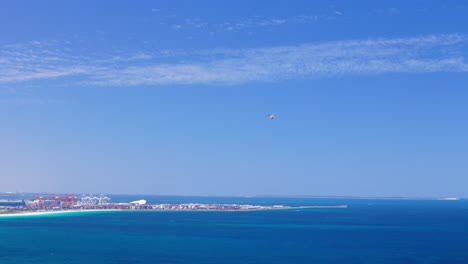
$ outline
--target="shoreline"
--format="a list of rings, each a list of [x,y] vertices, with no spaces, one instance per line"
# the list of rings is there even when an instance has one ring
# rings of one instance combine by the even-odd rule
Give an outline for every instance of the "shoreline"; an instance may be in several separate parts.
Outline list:
[[[249,209],[227,210],[203,209],[192,210],[188,209],[176,209],[162,210],[154,209],[144,210],[138,209],[134,210],[116,209],[96,209],[66,210],[48,211],[26,212],[18,212],[12,213],[0,214],[0,218],[19,217],[41,216],[58,215],[63,215],[65,216],[70,214],[89,213],[117,212],[130,212],[134,211],[143,212],[184,212],[249,212],[264,211],[287,210],[310,209],[335,209],[348,208],[348,205],[337,205],[335,206],[307,206],[289,207],[267,208]]]
[[[119,211],[123,211],[125,210],[111,209],[91,209],[87,210],[67,210],[47,211],[27,212],[20,212],[12,213],[0,214],[0,218],[5,217],[5,218],[10,217],[19,217],[40,216],[56,215],[65,214],[69,214],[88,213],[113,212]]]

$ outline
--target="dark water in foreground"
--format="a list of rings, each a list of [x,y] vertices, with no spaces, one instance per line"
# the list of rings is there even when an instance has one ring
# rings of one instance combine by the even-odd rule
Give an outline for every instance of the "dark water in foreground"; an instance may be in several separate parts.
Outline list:
[[[423,263],[468,263],[468,201],[405,201],[371,200],[305,199],[289,199],[255,198],[251,199],[223,198],[158,197],[153,199],[163,202],[185,202],[186,199],[199,202],[219,202],[305,205],[322,204],[349,204],[348,209],[316,209],[246,212],[118,212],[92,213],[63,216],[0,218],[0,263],[117,263],[121,264],[140,263]],[[119,197],[113,200],[137,199],[141,197]]]

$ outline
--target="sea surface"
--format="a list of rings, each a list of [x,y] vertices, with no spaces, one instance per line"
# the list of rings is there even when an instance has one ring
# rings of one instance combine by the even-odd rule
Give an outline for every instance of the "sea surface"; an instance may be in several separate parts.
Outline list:
[[[182,264],[189,263],[290,263],[411,263],[468,264],[468,201],[347,199],[265,198],[230,198],[147,196],[110,196],[115,201],[127,201],[146,199],[152,203],[182,203],[186,202],[309,205],[330,205],[349,204],[347,209],[312,209],[241,212],[182,212],[170,211],[160,212],[132,211],[7,218],[0,218],[0,264],[27,263],[105,263],[125,264],[164,263]]]

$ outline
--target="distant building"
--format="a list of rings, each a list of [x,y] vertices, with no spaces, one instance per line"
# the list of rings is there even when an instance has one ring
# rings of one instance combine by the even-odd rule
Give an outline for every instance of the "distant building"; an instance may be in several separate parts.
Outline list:
[[[23,200],[0,200],[0,206],[11,207],[16,207],[25,206],[26,204],[27,203]]]
[[[140,200],[136,201],[130,202],[131,205],[146,205],[147,201],[145,200]]]

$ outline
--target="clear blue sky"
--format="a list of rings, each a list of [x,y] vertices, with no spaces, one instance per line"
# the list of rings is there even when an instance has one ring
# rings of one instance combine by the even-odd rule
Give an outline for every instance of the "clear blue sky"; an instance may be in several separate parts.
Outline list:
[[[126,193],[201,195],[323,195],[389,196],[468,196],[468,3],[464,1],[88,1],[18,1],[2,1],[0,14],[0,191]],[[276,120],[268,120],[268,113],[276,113]]]

